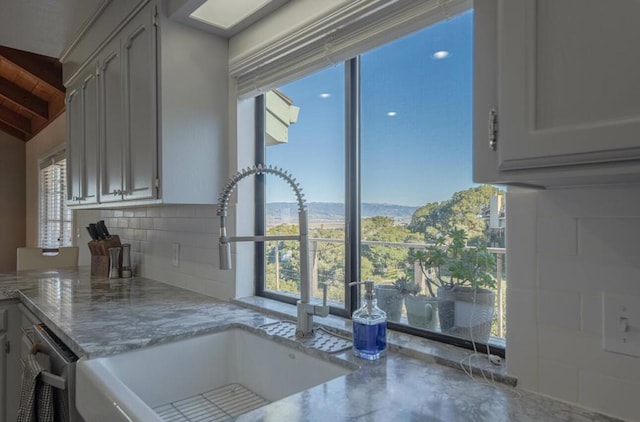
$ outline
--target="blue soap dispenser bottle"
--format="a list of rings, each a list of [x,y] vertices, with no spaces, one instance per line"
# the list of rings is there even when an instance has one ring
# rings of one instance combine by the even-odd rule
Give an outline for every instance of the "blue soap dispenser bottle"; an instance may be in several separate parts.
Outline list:
[[[364,304],[352,314],[353,328],[353,351],[355,355],[361,358],[369,360],[376,360],[385,355],[387,343],[386,341],[387,319],[386,313],[377,307],[377,302],[373,290],[374,283],[371,279],[367,281],[350,283],[351,285],[360,284],[364,284],[365,288]]]

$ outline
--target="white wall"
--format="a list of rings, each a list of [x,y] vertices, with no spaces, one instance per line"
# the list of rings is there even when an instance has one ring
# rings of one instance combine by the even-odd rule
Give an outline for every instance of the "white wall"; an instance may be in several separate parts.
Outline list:
[[[508,299],[507,304],[508,332],[507,337],[508,371],[517,377],[520,387],[630,420],[640,420],[640,358],[603,351],[602,343],[602,292],[640,297],[640,186],[561,189],[546,191],[511,190],[507,196]]]
[[[0,272],[13,272],[16,268],[16,248],[25,246],[25,143],[21,140],[0,132],[0,253]]]

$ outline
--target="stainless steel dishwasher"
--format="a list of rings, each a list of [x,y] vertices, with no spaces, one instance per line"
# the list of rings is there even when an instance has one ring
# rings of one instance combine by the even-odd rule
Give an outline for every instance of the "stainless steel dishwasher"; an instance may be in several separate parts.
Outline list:
[[[39,343],[37,358],[44,370],[40,374],[42,381],[53,387],[54,420],[64,422],[83,422],[82,417],[78,414],[75,404],[75,367],[78,357],[54,334],[43,324],[35,324],[29,332],[25,332],[23,336],[23,343],[30,348],[35,343]]]

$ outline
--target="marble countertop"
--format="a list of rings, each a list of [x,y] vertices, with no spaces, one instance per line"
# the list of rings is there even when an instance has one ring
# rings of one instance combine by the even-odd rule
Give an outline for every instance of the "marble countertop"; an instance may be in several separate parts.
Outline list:
[[[345,421],[349,420],[392,421],[609,421],[614,419],[475,375],[471,377],[461,370],[441,365],[432,360],[419,359],[391,348],[388,356],[378,361],[370,362],[355,358],[349,350],[333,356],[356,364],[361,368],[348,375],[278,401],[240,417],[241,421]],[[253,329],[266,323],[275,322],[275,318],[258,310],[223,301],[141,277],[125,280],[112,280],[90,277],[88,269],[42,272],[22,272],[16,275],[0,275],[0,299],[17,299],[38,317],[78,355],[90,358],[110,355],[152,345],[219,331],[238,324]]]

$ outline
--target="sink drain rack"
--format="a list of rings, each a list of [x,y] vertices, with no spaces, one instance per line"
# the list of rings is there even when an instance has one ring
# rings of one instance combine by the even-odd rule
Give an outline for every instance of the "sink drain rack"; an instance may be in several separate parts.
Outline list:
[[[164,421],[173,422],[218,422],[235,420],[238,416],[268,404],[269,402],[252,391],[240,384],[235,383],[200,394],[174,402],[152,408]]]
[[[352,348],[352,341],[349,339],[330,332],[320,327],[315,330],[315,334],[313,338],[303,339],[295,337],[296,329],[296,323],[291,321],[279,321],[279,322],[262,325],[260,328],[270,334],[294,340],[309,348],[313,348],[330,353],[336,353]]]

